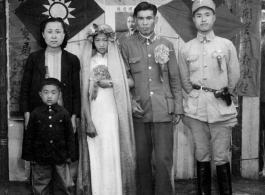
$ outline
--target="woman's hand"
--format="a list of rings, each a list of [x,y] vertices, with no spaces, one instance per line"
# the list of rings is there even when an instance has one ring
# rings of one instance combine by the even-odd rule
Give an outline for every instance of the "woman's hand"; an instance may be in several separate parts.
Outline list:
[[[30,112],[25,112],[24,115],[24,127],[26,131],[27,129],[27,128],[30,116]]]
[[[76,114],[73,114],[71,118],[72,125],[73,127],[74,133],[76,133],[77,126],[76,119],[76,117],[77,119]]]
[[[128,79],[127,77],[129,89],[130,88],[134,87],[134,81],[131,75],[129,73]]]
[[[173,121],[172,120],[173,125],[177,125],[179,123],[183,116],[182,114],[175,114]]]
[[[90,123],[90,125],[86,124],[85,124],[87,136],[91,137],[92,138],[96,137],[97,136],[97,132],[93,124],[94,123]]]
[[[97,80],[97,85],[102,88],[108,88],[113,87],[112,81],[110,80],[99,80],[98,82]]]

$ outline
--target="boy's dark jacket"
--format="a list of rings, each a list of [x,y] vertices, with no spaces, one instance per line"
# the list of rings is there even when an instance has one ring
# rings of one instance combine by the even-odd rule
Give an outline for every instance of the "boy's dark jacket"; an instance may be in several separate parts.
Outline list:
[[[25,65],[24,75],[22,80],[20,94],[20,111],[23,113],[28,112],[32,112],[34,109],[42,104],[42,101],[39,95],[42,80],[44,80],[46,72],[45,67],[45,49],[44,49],[31,53],[28,58]],[[62,90],[62,94],[64,105],[71,115],[76,114],[80,116],[81,105],[80,82],[80,62],[76,55],[70,53],[62,49],[61,64],[61,76]]]
[[[27,130],[24,131],[23,145],[22,152],[22,159],[29,161],[34,161],[38,164],[44,165],[59,164],[65,163],[67,159],[75,160],[75,142],[73,129],[69,113],[66,109],[62,107],[57,104],[50,106],[43,104],[32,111],[28,125]]]

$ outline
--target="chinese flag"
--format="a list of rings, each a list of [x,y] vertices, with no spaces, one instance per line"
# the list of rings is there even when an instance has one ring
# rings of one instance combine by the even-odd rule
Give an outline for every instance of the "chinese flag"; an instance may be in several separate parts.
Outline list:
[[[68,27],[69,39],[79,32],[104,12],[98,4],[93,0],[28,0],[21,4],[14,12],[29,30],[29,31],[37,41],[39,38],[39,26],[42,21],[50,17],[59,17],[63,18]]]
[[[189,0],[174,0],[158,8],[158,9],[161,14],[168,22],[180,37],[186,42],[196,37],[197,30],[192,20],[192,16],[191,9],[193,1]],[[232,39],[240,30],[244,28],[244,26],[230,11],[225,5],[223,5],[221,0],[213,0],[216,6],[216,18],[217,18],[213,27],[214,33],[218,36],[223,37],[228,39]]]

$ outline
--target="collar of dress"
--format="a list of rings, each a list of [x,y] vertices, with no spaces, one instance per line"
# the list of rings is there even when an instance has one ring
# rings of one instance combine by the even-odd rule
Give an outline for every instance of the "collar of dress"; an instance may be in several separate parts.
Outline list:
[[[107,58],[108,57],[108,53],[102,54],[98,52],[97,51],[96,56],[102,58]]]
[[[47,53],[56,54],[60,53],[62,51],[61,47],[53,48],[47,46],[46,49],[46,51]]]

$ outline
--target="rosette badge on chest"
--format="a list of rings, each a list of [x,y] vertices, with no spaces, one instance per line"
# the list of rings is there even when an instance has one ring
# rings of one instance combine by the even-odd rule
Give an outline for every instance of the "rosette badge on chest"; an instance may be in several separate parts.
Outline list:
[[[169,60],[169,52],[170,52],[169,48],[162,44],[160,45],[159,45],[155,48],[154,53],[155,62],[159,64],[160,66],[159,65],[160,71],[160,78],[161,82],[164,82],[163,77],[163,73],[165,66],[165,65]]]

